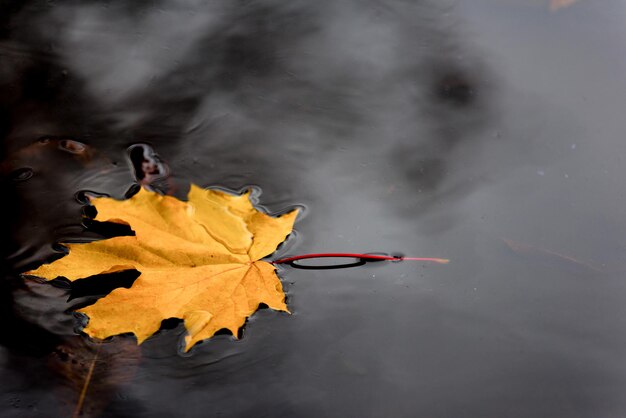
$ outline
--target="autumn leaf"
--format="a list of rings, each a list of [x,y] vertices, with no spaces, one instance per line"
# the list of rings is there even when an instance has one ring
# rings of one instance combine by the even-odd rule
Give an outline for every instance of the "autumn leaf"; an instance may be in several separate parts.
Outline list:
[[[182,318],[188,333],[185,338],[186,352],[197,342],[210,337],[221,329],[229,329],[235,337],[246,318],[256,311],[261,303],[279,311],[287,311],[284,292],[273,265],[259,260],[271,254],[291,231],[297,215],[297,209],[278,217],[272,217],[255,209],[250,201],[249,193],[238,196],[215,190],[205,190],[192,184],[187,202],[142,189],[130,199],[121,201],[110,198],[92,198],[97,213],[95,220],[129,224],[136,236],[122,236],[89,243],[69,244],[69,255],[27,273],[50,280],[62,276],[72,281],[94,275],[136,269],[141,273],[130,289],[118,288],[92,305],[79,310],[90,317],[84,332],[100,340],[113,335],[132,332],[140,344],[157,331],[165,318]]]
[[[550,10],[553,12],[566,8],[572,5],[578,1],[579,0],[550,0]]]

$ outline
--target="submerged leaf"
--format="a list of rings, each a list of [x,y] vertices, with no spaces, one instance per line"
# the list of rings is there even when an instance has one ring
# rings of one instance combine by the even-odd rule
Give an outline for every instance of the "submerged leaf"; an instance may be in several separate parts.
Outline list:
[[[130,288],[117,288],[93,305],[80,309],[91,318],[84,331],[90,336],[102,339],[113,335],[130,332],[136,334],[139,344],[156,332],[165,318],[183,318],[187,330],[186,351],[199,341],[210,337],[221,329],[229,329],[235,336],[246,319],[263,303],[274,310],[287,311],[285,296],[274,268],[270,263],[258,260],[271,254],[291,231],[297,214],[296,209],[279,217],[272,217],[256,210],[250,201],[249,194],[238,196],[219,191],[202,189],[192,184],[188,203],[143,189],[130,199],[121,201],[109,198],[93,198],[92,202],[97,210],[96,220],[128,224],[137,235],[117,237],[85,244],[67,244],[70,254],[54,262],[27,273],[51,280],[61,275],[72,281],[93,275],[135,269],[142,273]]]
[[[74,411],[71,417],[96,417],[103,416],[103,412],[116,394],[123,392],[132,381],[138,368],[141,357],[141,352],[136,345],[126,338],[116,338],[108,342],[93,342],[83,338],[73,337],[64,340],[48,358],[47,366],[57,375],[61,384],[55,386],[55,397]],[[70,416],[69,412],[60,416]]]

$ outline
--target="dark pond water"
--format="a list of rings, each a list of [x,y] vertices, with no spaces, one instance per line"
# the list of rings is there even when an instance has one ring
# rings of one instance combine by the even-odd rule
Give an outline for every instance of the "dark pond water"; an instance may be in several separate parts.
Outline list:
[[[0,131],[2,135],[3,267],[0,346],[0,416],[5,417],[72,417],[90,365],[95,364],[80,416],[125,417],[385,417],[617,417],[626,415],[626,164],[626,82],[626,7],[622,1],[477,0],[471,1],[233,1],[164,0],[147,2],[81,1],[0,2]],[[317,252],[387,252],[451,258],[448,266],[403,262],[336,270],[280,269],[292,316],[263,309],[250,318],[239,340],[221,334],[184,353],[180,350],[182,324],[168,320],[158,334],[137,348],[131,336],[116,337],[99,347],[81,334],[71,309],[90,303],[106,290],[87,287],[78,292],[62,282],[51,285],[21,278],[18,274],[59,254],[55,242],[91,240],[113,232],[83,228],[81,190],[123,197],[138,180],[131,163],[143,154],[154,166],[155,188],[183,197],[190,182],[239,190],[251,184],[261,190],[260,203],[274,213],[298,205],[306,208],[294,235],[276,256]]]

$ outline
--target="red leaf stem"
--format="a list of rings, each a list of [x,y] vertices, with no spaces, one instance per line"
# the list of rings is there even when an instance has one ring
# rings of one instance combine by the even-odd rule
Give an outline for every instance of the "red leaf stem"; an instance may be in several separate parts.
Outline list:
[[[392,256],[372,254],[350,253],[314,253],[312,254],[306,254],[288,257],[273,261],[270,262],[273,264],[279,264],[288,263],[299,260],[318,258],[355,258],[368,261],[379,261],[383,260],[394,261],[402,261],[406,260],[413,261],[418,261],[433,262],[441,264],[445,264],[449,263],[449,259],[424,257],[410,257]]]

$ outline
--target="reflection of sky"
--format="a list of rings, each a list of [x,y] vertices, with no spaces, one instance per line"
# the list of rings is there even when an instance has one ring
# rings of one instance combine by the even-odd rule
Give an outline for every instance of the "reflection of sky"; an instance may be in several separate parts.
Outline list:
[[[262,187],[261,202],[275,211],[300,202],[308,207],[307,215],[296,227],[300,237],[288,251],[401,251],[408,255],[450,257],[451,265],[426,267],[404,263],[360,269],[318,272],[284,270],[293,317],[263,311],[253,318],[240,343],[220,337],[199,347],[190,358],[180,358],[174,351],[176,332],[165,332],[145,345],[144,371],[128,391],[132,400],[152,399],[146,410],[171,417],[183,398],[191,416],[202,416],[206,403],[227,415],[242,416],[266,408],[285,416],[368,415],[413,416],[417,410],[425,416],[622,416],[625,338],[622,277],[625,236],[624,143],[626,101],[623,3],[582,1],[552,14],[546,2],[480,0],[441,10],[417,2],[415,8],[374,4],[369,8],[353,8],[350,3],[293,4],[265,21],[224,6],[215,20],[216,3],[191,5],[192,13],[174,1],[143,12],[82,6],[61,8],[46,17],[62,26],[55,33],[70,73],[83,80],[100,113],[111,118],[117,156],[132,142],[149,140],[179,179],[238,188],[251,182]],[[557,257],[538,258],[508,250],[502,237],[607,267],[603,273],[591,273]],[[477,97],[458,102],[436,98],[438,73],[467,82]],[[120,194],[124,166],[108,177],[78,177],[73,187],[93,187]],[[90,145],[106,149],[105,138]],[[267,31],[274,23],[282,32]]]
[[[621,183],[624,173],[621,158],[626,149],[623,139],[624,119],[621,114],[626,104],[626,86],[622,81],[626,66],[626,31],[622,23],[626,9],[621,2],[603,3],[603,7],[594,7],[584,0],[557,13],[550,13],[545,5],[523,6],[516,2],[484,2],[481,7],[471,10],[469,22],[479,20],[481,29],[478,40],[483,51],[489,52],[489,61],[509,88],[508,94],[500,96],[507,111],[503,134],[526,144],[524,163],[502,188],[509,189],[511,183],[524,190],[522,196],[527,197],[530,192],[536,197],[509,208],[514,213],[528,216],[532,207],[537,232],[543,231],[546,240],[557,239],[559,244],[578,249],[580,253],[599,258],[619,256],[617,252],[606,254],[612,246],[621,247],[620,209],[624,203]],[[560,240],[548,232],[556,228],[562,231]],[[526,182],[524,175],[543,173]],[[607,249],[606,238],[614,241]],[[585,236],[584,240],[577,238],[581,234]],[[611,228],[604,222],[615,224]]]
[[[437,192],[452,198],[472,187],[466,179],[448,176],[457,152],[463,154],[464,177],[482,175],[471,163],[480,148],[481,129],[489,117],[489,102],[494,84],[479,79],[488,70],[449,28],[457,25],[444,8],[421,3],[372,4],[364,9],[350,2],[296,3],[279,7],[257,3],[235,8],[230,2],[184,3],[165,1],[154,7],[130,9],[125,6],[76,5],[58,7],[36,18],[45,27],[38,36],[47,41],[52,39],[73,87],[90,103],[89,112],[108,127],[94,136],[78,101],[72,114],[58,116],[50,134],[69,134],[73,125],[86,126],[86,142],[97,148],[148,140],[169,164],[177,176],[204,184],[223,184],[237,189],[253,182],[269,193],[284,191],[280,201],[322,206],[328,211],[324,219],[336,219],[336,224],[325,222],[334,232],[347,229],[355,242],[367,243],[380,234],[413,236],[403,220],[396,224],[397,214],[410,214],[409,223],[427,213]],[[96,176],[78,178],[77,186],[92,189],[112,186]],[[16,39],[37,43],[39,39],[18,25]],[[333,210],[336,201],[352,211],[350,216],[335,217]],[[448,226],[452,218],[430,224],[435,231]],[[383,229],[371,220],[390,216]],[[37,121],[24,117],[20,124],[37,127]],[[53,193],[49,183],[43,192]],[[109,191],[120,195],[119,186]],[[415,16],[420,25],[406,17]]]

